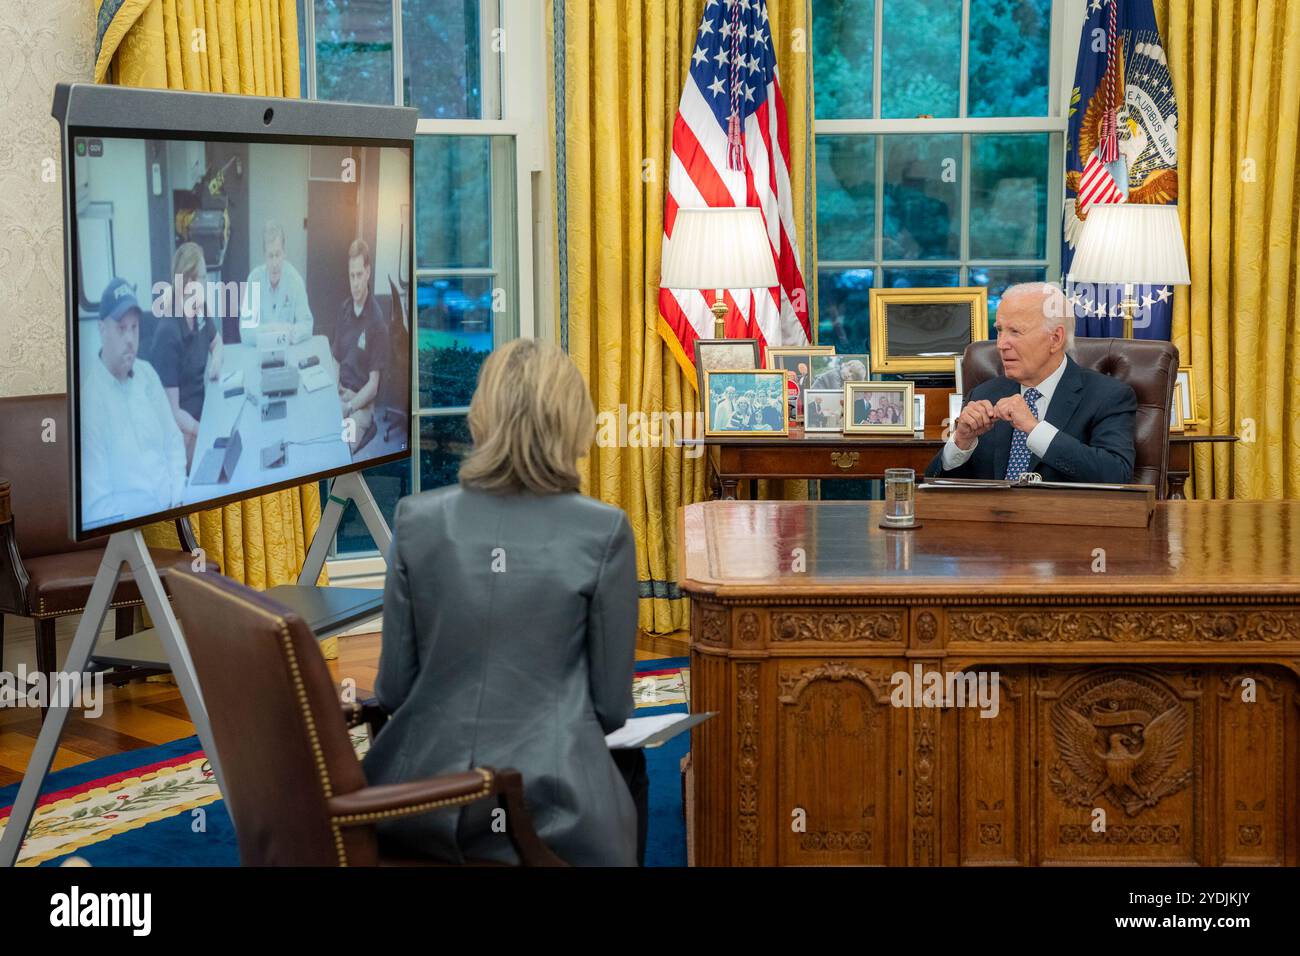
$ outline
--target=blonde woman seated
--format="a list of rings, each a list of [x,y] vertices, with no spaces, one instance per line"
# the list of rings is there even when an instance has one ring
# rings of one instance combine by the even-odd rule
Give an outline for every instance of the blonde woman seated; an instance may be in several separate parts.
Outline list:
[[[637,819],[632,797],[603,739],[631,715],[637,604],[634,538],[623,511],[579,494],[576,462],[590,450],[596,428],[592,403],[576,365],[556,346],[524,338],[497,350],[485,362],[468,416],[475,449],[461,465],[459,485],[407,497],[397,504],[386,582],[381,656],[376,687],[379,702],[391,715],[364,760],[371,784],[395,783],[482,766],[513,767],[522,773],[529,808],[539,835],[564,861],[576,865],[636,865]],[[465,858],[518,861],[502,826],[493,827],[493,804],[465,806],[380,823],[380,838],[395,848],[458,862]]]

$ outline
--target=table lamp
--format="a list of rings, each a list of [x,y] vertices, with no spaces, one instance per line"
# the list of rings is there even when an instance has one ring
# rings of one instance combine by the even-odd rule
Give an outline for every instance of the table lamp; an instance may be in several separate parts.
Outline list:
[[[1188,262],[1176,205],[1160,205],[1118,203],[1091,205],[1070,268],[1071,281],[1104,284],[1125,284],[1125,296],[1121,306],[1124,318],[1124,338],[1133,338],[1133,314],[1137,305],[1133,295],[1133,285],[1190,285]]]
[[[723,207],[719,208],[680,208],[676,214],[671,238],[664,242],[660,288],[679,289],[715,290],[715,303],[710,307],[715,317],[715,338],[725,338],[725,317],[728,309],[722,297],[725,289],[764,289],[779,285],[772,248],[760,209],[756,207]]]

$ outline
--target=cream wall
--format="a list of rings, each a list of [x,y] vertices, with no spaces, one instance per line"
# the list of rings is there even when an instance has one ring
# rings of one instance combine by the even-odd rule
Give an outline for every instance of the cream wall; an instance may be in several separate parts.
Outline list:
[[[4,0],[0,26],[0,367],[0,397],[63,391],[65,358],[61,182],[42,181],[43,161],[53,159],[57,176],[61,177],[58,124],[49,114],[55,82],[90,79],[93,64],[94,16],[87,0]]]

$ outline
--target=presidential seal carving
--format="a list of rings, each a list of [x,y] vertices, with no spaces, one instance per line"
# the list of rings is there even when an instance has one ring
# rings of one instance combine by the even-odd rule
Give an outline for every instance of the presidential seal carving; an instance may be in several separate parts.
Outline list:
[[[1192,778],[1192,769],[1174,770],[1188,731],[1188,709],[1163,685],[1139,675],[1110,672],[1075,684],[1057,703],[1051,712],[1051,725],[1059,757],[1051,768],[1049,778],[1053,792],[1068,806],[1091,809],[1103,795],[1130,817],[1156,806],[1164,798],[1185,788]]]

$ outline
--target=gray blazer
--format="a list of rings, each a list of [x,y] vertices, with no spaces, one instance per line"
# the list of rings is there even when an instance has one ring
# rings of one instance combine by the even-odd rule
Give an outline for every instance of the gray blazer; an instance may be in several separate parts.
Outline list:
[[[638,612],[634,538],[624,511],[581,495],[490,494],[454,486],[405,498],[397,504],[385,590],[382,647],[375,692],[391,716],[364,759],[366,777],[371,784],[398,783],[483,765],[518,769],[523,775],[527,802],[540,837],[565,861],[577,865],[636,865],[636,815],[631,796],[605,745],[604,734],[621,726],[633,711],[632,686]],[[506,835],[493,829],[494,801],[381,822],[380,839],[412,851],[459,862],[465,857],[518,862]]]

